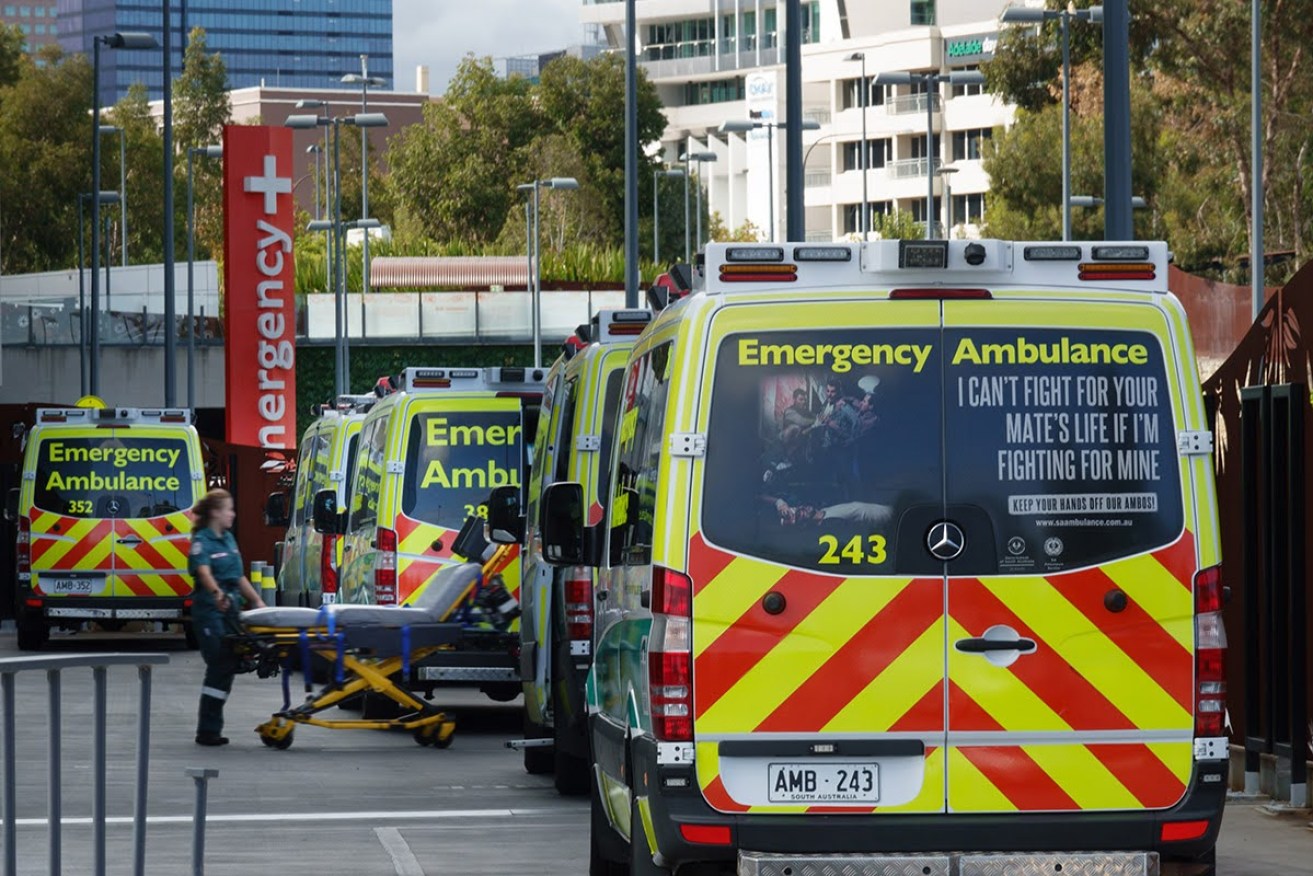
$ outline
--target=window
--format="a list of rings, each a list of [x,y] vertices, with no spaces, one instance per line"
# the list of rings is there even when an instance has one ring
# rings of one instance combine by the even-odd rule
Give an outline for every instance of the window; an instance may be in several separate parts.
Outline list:
[[[610,494],[610,481],[613,439],[625,369],[617,369],[607,377],[604,394],[601,445],[599,454],[597,486],[595,492],[599,502],[604,502]]]
[[[985,93],[984,84],[955,84],[951,86],[951,93],[952,97],[964,97],[981,95]],[[979,66],[971,66],[953,70],[955,72],[979,72]]]
[[[840,83],[841,93],[841,109],[849,109],[860,108],[862,104],[861,77],[844,80]],[[867,107],[877,107],[885,104],[887,91],[884,86],[878,86],[874,84],[875,76],[867,76],[867,83],[869,94]]]
[[[911,140],[911,157],[915,159],[926,158],[926,137],[922,136],[918,137],[914,136]],[[941,141],[940,135],[936,134],[934,138],[932,151],[933,155],[937,157],[940,153]]]
[[[552,482],[569,480],[569,468],[571,460],[578,392],[578,378],[572,378],[565,384],[565,397],[561,405],[557,434],[553,442],[555,455]]]
[[[357,465],[358,477],[352,497],[349,530],[353,532],[373,528],[377,522],[377,509],[386,456],[387,417],[380,416],[364,426],[361,433]]]
[[[517,409],[498,411],[427,411],[411,417],[406,452],[406,469],[401,506],[402,512],[412,519],[458,530],[468,516],[479,511],[493,487],[520,486],[520,474],[523,458],[521,412]]]
[[[698,105],[737,101],[745,99],[746,94],[744,82],[742,78],[729,79],[699,82],[692,82],[684,84],[684,105]]]
[[[919,25],[936,25],[935,0],[911,0],[910,11],[910,24],[914,26]]]
[[[871,169],[884,168],[891,155],[892,145],[891,139],[866,140],[867,150],[867,167]],[[843,171],[862,170],[861,141],[850,141],[842,144],[843,151],[841,167]]]
[[[820,3],[816,0],[812,2],[802,2],[801,7],[803,26],[802,42],[807,45],[821,42],[821,26]]]
[[[707,441],[701,521],[707,540],[727,550],[796,567],[841,575],[888,575],[900,570],[899,519],[915,506],[942,505],[941,392],[940,329],[936,326],[906,328],[874,327],[748,332],[725,337],[716,358]],[[903,526],[906,549],[902,564],[920,560],[925,529]],[[742,357],[745,348],[761,351],[763,355]],[[904,365],[895,360],[893,350],[903,350]]]
[[[860,212],[860,204],[845,204],[844,208],[843,233],[861,233]],[[886,215],[892,212],[892,203],[888,201],[870,202],[868,208],[870,219],[870,226],[874,228],[876,217]]]
[[[666,343],[648,352],[629,366],[625,380],[618,449],[619,456],[610,512],[610,553],[612,565],[647,565],[651,560],[651,549],[657,524],[657,497],[659,469],[663,453],[664,424],[670,377],[671,343]]]
[[[123,518],[160,516],[191,507],[193,494],[189,448],[182,438],[132,438],[128,429],[112,429],[102,437],[80,438],[51,435],[43,439],[38,449],[34,489],[34,505],[45,511],[80,518]]]
[[[983,222],[985,207],[985,193],[974,193],[973,194],[957,195],[952,196],[952,221],[954,225],[961,224],[973,224],[978,225]]]
[[[980,160],[982,156],[982,142],[992,139],[992,129],[972,129],[968,130],[952,132],[953,151],[952,160]]]
[[[926,209],[926,203],[924,198],[918,198],[911,202],[911,210],[913,221],[925,223],[926,219],[925,213]],[[933,207],[936,224],[941,213],[941,197],[934,197]]]
[[[318,437],[316,433],[310,435],[301,445],[292,499],[293,505],[291,523],[293,527],[301,527],[310,517],[313,492],[311,483],[313,478],[313,463]]]

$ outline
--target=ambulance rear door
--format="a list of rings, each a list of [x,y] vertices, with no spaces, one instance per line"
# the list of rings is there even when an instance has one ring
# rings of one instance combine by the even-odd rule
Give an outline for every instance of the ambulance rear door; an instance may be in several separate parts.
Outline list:
[[[800,303],[725,304],[713,316],[697,415],[706,435],[705,458],[690,488],[696,523],[689,539],[688,574],[692,581],[693,723],[698,781],[707,803],[721,812],[786,813],[928,813],[944,811],[945,663],[944,576],[924,547],[924,532],[943,515],[942,378],[940,302],[828,296],[819,290]]]
[[[1090,292],[995,294],[993,300],[943,301],[946,512],[930,535],[928,547],[942,558],[948,578],[948,808],[961,814],[1168,809],[1182,797],[1192,772],[1193,598],[1197,531],[1188,460],[1177,453],[1177,432],[1187,420],[1186,404],[1199,405],[1180,370],[1184,356],[1159,295]]]

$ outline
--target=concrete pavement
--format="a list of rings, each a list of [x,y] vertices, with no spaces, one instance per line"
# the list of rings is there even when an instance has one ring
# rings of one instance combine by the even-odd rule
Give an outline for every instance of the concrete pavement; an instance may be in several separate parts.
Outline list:
[[[194,785],[183,769],[198,766],[218,768],[220,775],[210,783],[205,872],[211,876],[246,876],[268,872],[364,876],[484,876],[531,873],[535,876],[580,876],[587,872],[587,801],[560,799],[547,778],[525,774],[519,754],[504,748],[503,741],[519,736],[519,705],[498,705],[474,691],[454,691],[442,696],[459,722],[453,746],[446,750],[417,747],[408,734],[298,727],[293,747],[281,752],[263,746],[252,729],[282,705],[280,681],[239,675],[226,711],[229,746],[210,750],[193,744],[197,695],[204,667],[197,653],[185,651],[180,637],[132,637],[117,634],[53,638],[50,652],[163,650],[172,661],[155,672],[150,773],[147,873],[158,876],[190,874]],[[1308,876],[1313,873],[1313,836],[1304,819],[1272,818],[1250,803],[1228,805],[1219,847],[1220,876]],[[46,790],[46,680],[43,672],[17,678],[19,861],[21,874],[47,873]],[[91,873],[91,673],[67,671],[63,680],[63,739],[64,873]],[[108,872],[130,874],[136,728],[136,670],[115,668],[109,673]],[[0,656],[18,656],[12,635],[0,635]]]

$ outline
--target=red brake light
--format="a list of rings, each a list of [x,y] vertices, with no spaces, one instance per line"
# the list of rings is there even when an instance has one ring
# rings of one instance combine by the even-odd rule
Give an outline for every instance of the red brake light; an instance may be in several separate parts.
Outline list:
[[[377,605],[396,605],[398,601],[396,568],[397,564],[397,539],[395,531],[383,528],[377,528],[375,544],[377,551],[374,570],[375,598]]]
[[[661,741],[691,741],[693,736],[692,669],[693,660],[691,642],[692,582],[687,575],[654,565],[652,576],[651,604],[654,617],[649,642],[649,702],[654,734]]]
[[[1204,820],[1196,821],[1172,822],[1162,822],[1160,837],[1163,842],[1189,841],[1201,838],[1206,835],[1209,828],[1209,821]]]
[[[891,290],[889,297],[892,300],[953,300],[992,299],[992,294],[986,289],[957,289],[935,288],[908,288]]]
[[[337,545],[341,535],[334,534],[324,536],[322,541],[320,571],[321,593],[326,594],[336,594],[338,587],[336,560]]]
[[[651,602],[652,612],[681,617],[691,617],[692,609],[692,581],[688,576],[655,565],[653,569]]]
[[[1224,657],[1227,644],[1224,624],[1221,612],[1223,601],[1220,567],[1212,567],[1198,571],[1193,581],[1196,605],[1195,678],[1196,682],[1195,733],[1196,738],[1218,738],[1226,735],[1226,687]]]
[[[30,519],[24,515],[18,522],[18,533],[16,541],[17,555],[17,571],[21,574],[30,573],[31,546]]]
[[[584,652],[579,656],[585,656],[590,652],[593,629],[593,585],[591,571],[585,567],[573,567],[567,573],[564,592],[567,635],[571,642],[572,653]]]
[[[709,845],[729,845],[733,842],[730,826],[719,825],[680,824],[680,833],[684,840],[690,843]]]

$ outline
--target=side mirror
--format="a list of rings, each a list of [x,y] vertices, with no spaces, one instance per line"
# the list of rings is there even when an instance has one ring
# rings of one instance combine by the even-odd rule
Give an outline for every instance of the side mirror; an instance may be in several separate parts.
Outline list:
[[[316,532],[323,534],[338,534],[341,528],[335,491],[331,489],[325,489],[316,493],[313,500],[312,515],[313,526]]]
[[[20,488],[14,487],[7,490],[4,512],[5,520],[11,523],[17,522],[19,509],[20,497]]]
[[[542,501],[542,550],[544,559],[550,564],[559,566],[580,565],[585,563],[583,493],[581,484],[572,482],[559,482],[550,486],[544,491]]]
[[[520,504],[520,489],[514,486],[505,486],[492,489],[487,504],[487,526],[492,542],[499,544],[515,544],[523,541],[525,533],[525,523]]]
[[[264,514],[266,525],[272,527],[284,527],[289,524],[290,518],[288,497],[285,492],[274,492],[267,497]]]

